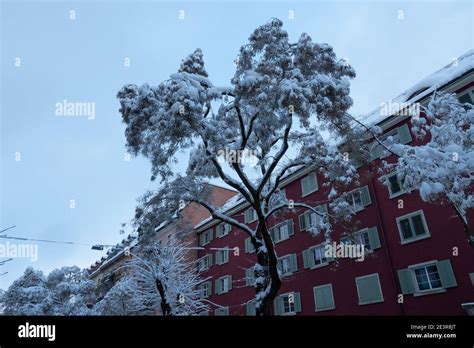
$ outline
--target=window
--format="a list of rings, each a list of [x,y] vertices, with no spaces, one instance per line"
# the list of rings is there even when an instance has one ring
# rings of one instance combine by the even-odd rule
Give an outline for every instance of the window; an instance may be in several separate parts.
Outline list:
[[[349,236],[345,237],[341,239],[341,243],[356,245],[363,245],[365,250],[371,251],[380,248],[381,245],[377,227],[370,228],[366,228],[356,232]]]
[[[216,281],[216,285],[215,283],[216,289],[216,294],[223,294],[229,292],[232,288],[232,276],[230,275],[226,275],[226,276],[219,278]]]
[[[245,274],[246,284],[248,286],[253,286],[255,282],[255,275],[254,268],[253,266],[245,270]]]
[[[227,307],[223,307],[215,309],[215,316],[228,316],[229,314],[229,308]]]
[[[295,314],[301,311],[301,307],[300,292],[295,292],[281,295],[275,298],[274,303],[274,315],[286,315]]]
[[[459,96],[458,98],[461,104],[462,103],[467,103],[474,104],[474,89],[470,89],[470,90],[462,92]]]
[[[405,192],[403,188],[403,186],[397,175],[398,174],[393,174],[389,176],[388,177],[388,181],[389,197],[392,198],[404,193]]]
[[[415,265],[412,265],[404,269],[398,270],[398,275],[401,289],[403,294],[423,295],[442,291],[446,291],[445,289],[457,286],[456,278],[449,259],[445,260],[439,261],[431,261]]]
[[[255,251],[255,249],[251,241],[251,238],[249,237],[245,239],[245,252],[247,253],[251,253]]]
[[[198,263],[199,271],[202,272],[208,270],[212,265],[212,254],[208,254],[203,257],[199,259]]]
[[[320,245],[318,246],[312,247],[303,251],[303,254],[304,268],[314,268],[323,266],[328,264],[333,259],[328,259],[325,255],[325,247],[324,245]]]
[[[282,276],[287,276],[292,274],[297,271],[298,267],[297,266],[297,255],[295,254],[291,254],[280,258],[278,262],[278,268]]]
[[[199,314],[197,315],[202,316],[209,316],[209,311],[205,310],[207,311],[203,311],[199,312]]]
[[[228,247],[224,247],[225,250],[218,250],[215,255],[216,260],[216,265],[220,265],[228,262],[229,260],[229,252]]]
[[[402,244],[408,243],[414,241],[426,238],[430,236],[424,216],[423,211],[421,210],[399,217],[396,219],[401,239]]]
[[[246,307],[247,312],[247,316],[255,316],[256,314],[255,302],[253,301],[248,301]]]
[[[201,298],[205,298],[209,297],[212,293],[212,285],[211,281],[206,281],[198,286],[198,291],[200,291],[201,295],[200,294]]]
[[[378,139],[385,144],[389,144],[388,138],[391,137],[390,144],[397,143],[406,144],[412,141],[412,137],[407,123],[400,126],[388,132]],[[371,146],[371,152],[370,157],[372,161],[378,158],[386,157],[389,153],[378,142],[374,141]]]
[[[301,179],[301,183],[302,195],[303,197],[309,195],[309,194],[318,190],[317,178],[315,173],[311,173]]]
[[[419,291],[423,291],[435,289],[442,287],[440,278],[436,264],[431,265],[423,266],[415,268],[413,270],[415,276],[416,284],[419,290]]]
[[[324,311],[334,309],[335,307],[332,285],[331,283],[323,285],[314,287],[313,290],[315,305],[315,311]]]
[[[300,231],[309,231],[315,227],[321,224],[321,223],[325,218],[324,214],[325,216],[327,213],[327,206],[328,205],[324,204],[316,207],[314,208],[320,213],[318,214],[313,211],[308,210],[303,213],[303,214],[299,216],[300,227]],[[315,232],[320,232],[316,230],[315,230]]]
[[[224,236],[228,234],[231,230],[231,225],[227,223],[220,223],[216,228],[216,238],[219,238]]]
[[[276,243],[287,239],[294,234],[293,220],[288,220],[277,225],[269,230],[270,235],[273,241]]]
[[[257,219],[257,215],[255,209],[251,208],[250,208],[246,210],[244,214],[244,219],[245,223],[250,223],[256,220]]]
[[[368,304],[382,302],[384,301],[382,292],[378,273],[368,275],[364,276],[355,278],[358,296],[359,305],[363,305]]]
[[[365,186],[361,188],[353,191],[349,193],[345,196],[345,198],[347,202],[352,208],[355,212],[357,212],[363,210],[365,206],[367,206],[371,204],[371,200],[369,191],[368,186]]]
[[[201,234],[199,237],[199,245],[202,246],[206,245],[207,244],[213,239],[213,230],[211,229],[208,230],[202,233]]]

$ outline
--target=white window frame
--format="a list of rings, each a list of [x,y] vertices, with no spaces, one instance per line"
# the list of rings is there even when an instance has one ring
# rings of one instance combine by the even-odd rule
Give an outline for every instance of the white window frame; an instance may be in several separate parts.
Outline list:
[[[400,216],[396,218],[396,222],[399,233],[401,244],[407,244],[420,240],[426,239],[431,237],[430,231],[429,231],[425,216],[424,215],[423,209],[421,209],[416,211]],[[421,235],[412,237],[407,239],[404,239],[400,223],[400,221],[407,219],[409,219],[410,228],[411,228],[413,232],[413,226],[410,218],[417,215],[421,215],[422,219],[423,226],[424,226],[426,233]]]
[[[202,272],[209,270],[211,266],[210,263],[211,258],[212,260],[212,254],[207,254],[198,259],[198,263],[199,271]],[[206,268],[202,268],[202,262],[204,262],[204,260],[207,260],[207,266]]]
[[[438,260],[433,260],[425,262],[424,262],[408,266],[407,268],[410,270],[410,276],[412,277],[412,281],[414,285],[415,289],[413,296],[420,296],[432,294],[436,293],[440,293],[447,292],[447,289],[442,286],[439,288],[424,290],[420,290],[419,287],[418,282],[416,278],[415,269],[423,267],[427,267],[433,265],[435,265],[439,275],[439,271],[437,266],[438,262]]]
[[[207,281],[200,284],[199,285],[199,290],[201,290],[201,293],[200,298],[207,298],[211,296],[212,295],[212,283],[211,281]],[[206,290],[206,294],[204,294],[204,289]],[[206,284],[210,284],[210,286],[207,286],[208,285]],[[210,287],[211,289],[209,292]],[[205,286],[203,285],[207,285]]]
[[[229,248],[230,247],[226,246],[221,249],[226,249],[224,250],[217,250],[216,253],[219,253],[223,256],[221,262],[219,263],[216,262],[216,264],[221,265],[229,262]]]
[[[458,93],[457,97],[458,99],[463,96],[465,95],[469,95],[469,98],[470,96],[472,102],[474,103],[474,88],[469,88],[460,93]]]
[[[369,229],[370,228],[366,227],[364,229],[358,230],[354,232],[349,236],[347,235],[341,239],[343,239],[346,238],[352,242],[351,237],[354,239],[358,238],[361,235],[365,233],[366,235],[367,233],[367,237],[369,240],[368,233]],[[370,247],[370,239],[369,241],[369,248],[367,248],[364,244],[364,253],[369,254],[375,251]],[[361,244],[356,240],[355,241],[357,245],[357,243]]]
[[[318,191],[319,188],[318,183],[317,176],[315,172],[313,172],[309,173],[300,179],[300,184],[302,193],[302,197],[305,197],[317,191]],[[315,182],[315,189],[312,190],[308,192],[303,192],[303,180],[308,179],[311,177],[313,177]]]
[[[323,262],[318,264],[317,265],[315,261],[313,266],[309,269],[313,269],[327,266],[328,264],[329,266],[329,262],[327,257],[325,257],[325,247],[326,243],[323,243],[316,245],[309,248],[311,257],[315,258],[314,257],[314,249],[319,249],[320,247],[323,251],[321,252],[325,259],[325,262]],[[316,259],[313,260],[316,261]]]
[[[209,229],[205,230],[207,231],[202,232],[202,234],[207,236],[206,238],[206,242],[205,242],[201,244],[200,245],[200,246],[204,246],[208,244],[212,241],[212,238],[208,238],[210,237],[208,236],[213,233],[213,229],[211,228]],[[211,232],[209,235],[209,231],[211,231]]]
[[[290,295],[294,295],[295,297],[295,292],[287,292],[289,293],[285,293],[278,296],[282,298],[282,308],[281,306],[282,313],[279,314],[282,316],[288,316],[295,315],[297,314],[296,309],[295,301],[292,302],[294,303],[287,302],[290,303],[288,304],[293,306],[293,311],[287,312],[283,311],[285,310],[285,298],[289,298]]]
[[[356,189],[349,192],[348,193],[345,198],[346,202],[351,205],[352,208],[356,213],[361,211],[365,209],[365,207],[362,202],[362,194],[361,189]],[[355,194],[358,194],[360,198],[360,205],[358,210],[355,205],[355,200],[354,198]],[[348,199],[351,198],[351,202],[348,202],[347,199]]]
[[[390,199],[395,198],[404,194],[408,192],[403,188],[403,187],[402,183],[398,177],[396,173],[391,173],[387,175],[386,174],[386,178],[388,183],[387,188],[389,193],[389,197]],[[395,193],[392,192],[392,189],[389,180],[390,177],[396,177],[398,185],[400,186],[400,191]]]
[[[383,292],[381,286],[379,274],[377,273],[378,272],[374,273],[363,276],[356,277],[355,280],[358,298],[358,304],[361,305],[366,305],[371,304],[384,302],[385,299],[384,298]],[[376,275],[381,296],[382,296],[382,298],[378,300],[376,300],[365,302],[361,302],[360,299],[359,289],[357,281],[358,279],[362,279],[370,277],[374,277],[372,276]]]
[[[232,228],[232,226],[230,224],[223,222],[217,226],[216,229],[216,236],[217,238],[221,238],[228,235],[230,232]],[[217,232],[218,228],[222,228],[223,234],[221,234],[218,236],[217,237]]]
[[[313,287],[313,294],[315,306],[315,312],[322,312],[336,309],[334,296],[332,283],[328,283],[326,284],[325,284]],[[316,290],[318,288],[328,287],[326,286],[330,286],[331,290],[331,294],[333,306],[329,308],[321,309],[317,309],[317,302],[315,289]]]
[[[218,282],[222,282],[219,287],[220,287],[220,291],[219,294],[224,294],[230,292],[231,288],[231,284],[230,282],[232,281],[229,275],[225,275],[217,279]],[[225,290],[224,285],[227,284],[227,288]],[[227,283],[226,281],[227,279]]]
[[[258,217],[257,216],[256,212],[254,208],[251,207],[247,209],[244,212],[244,222],[247,224],[252,223],[257,220]],[[247,211],[248,211],[251,210],[253,211],[253,219],[252,219],[248,221],[247,220]]]
[[[290,238],[288,225],[292,219],[288,219],[284,221],[277,224],[270,229],[273,229],[275,232],[274,231],[276,239],[275,237],[274,243],[278,243],[289,239]],[[286,238],[281,238],[281,228],[282,226],[286,226]],[[294,221],[293,223],[293,231],[294,229]]]

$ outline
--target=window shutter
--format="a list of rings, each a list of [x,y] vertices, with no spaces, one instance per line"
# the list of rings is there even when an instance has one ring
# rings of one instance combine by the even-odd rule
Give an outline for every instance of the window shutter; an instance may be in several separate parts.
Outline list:
[[[451,263],[449,259],[445,260],[444,260],[437,263],[437,266],[441,282],[443,287],[446,288],[455,287],[457,286],[457,282],[453,271]]]
[[[293,220],[289,220],[287,223],[288,229],[288,235],[290,236],[294,235],[294,224]]]
[[[245,270],[246,281],[246,285],[249,286],[253,286],[255,281],[254,268],[252,267]]]
[[[201,246],[204,245],[204,234],[207,232],[204,232],[200,234],[199,237],[199,243]]]
[[[409,128],[408,129],[408,124],[403,124],[403,125],[397,128],[397,131],[400,139],[400,143],[405,144],[406,144],[412,141],[412,136],[411,136]]]
[[[229,291],[232,290],[232,284],[233,286],[232,282],[233,283],[232,279],[232,275],[228,275],[227,278],[228,276],[229,290]]]
[[[301,180],[301,184],[302,194],[303,196],[307,194],[306,193],[310,190],[308,190],[308,177],[303,177]]]
[[[217,279],[215,282],[215,290],[216,294],[221,294],[222,289],[221,288],[220,279]]]
[[[325,257],[326,257],[328,263],[333,261],[336,259],[332,256],[328,257],[325,256],[326,250],[326,245],[328,244],[325,244],[323,248],[323,252]]]
[[[247,308],[247,316],[255,316],[256,314],[256,310],[254,302],[248,302],[246,306]]]
[[[294,302],[295,312],[301,312],[302,308],[301,303],[301,299],[300,294],[299,292],[295,292],[294,295]]]
[[[329,283],[328,285],[320,286],[314,288],[315,308],[317,311],[321,311],[335,308],[333,296],[332,291],[332,287]]]
[[[274,315],[281,315],[283,311],[283,298],[279,296],[275,298],[274,303]]]
[[[300,230],[301,231],[302,231],[306,230],[307,226],[308,226],[306,217],[307,215],[308,214],[304,213],[303,214],[299,216]]]
[[[276,240],[276,236],[275,229],[277,228],[271,228],[269,231],[270,236],[273,242],[278,242],[278,240]]]
[[[290,261],[290,271],[292,272],[296,272],[298,270],[297,263],[297,255],[295,254],[291,254],[289,259]]]
[[[213,262],[213,259],[211,254],[207,255],[206,258],[207,258],[209,263],[209,267],[212,266]]]
[[[254,252],[255,250],[250,237],[249,237],[245,239],[245,252],[248,253]]]
[[[370,160],[372,161],[381,157],[383,153],[383,149],[381,145],[375,141],[371,144],[372,148],[370,152]]]
[[[222,228],[220,227],[223,225],[218,225],[216,228],[216,238],[220,237],[221,236],[221,232]]]
[[[411,294],[415,292],[415,289],[411,273],[411,269],[407,268],[405,269],[398,270],[398,275],[402,294]]]
[[[371,204],[371,200],[370,193],[368,187],[369,186],[365,186],[360,189],[361,195],[362,204],[365,206],[369,205]]]
[[[323,204],[318,206],[318,210],[320,214],[327,214],[328,212],[328,208],[327,204]]]
[[[310,249],[305,249],[307,250],[303,250],[303,257],[304,269],[310,268],[312,267],[311,260],[312,257]]]
[[[209,296],[212,295],[212,282],[210,281],[209,280],[206,284],[207,289],[208,287],[208,292]]]
[[[356,279],[356,283],[358,291],[359,299],[359,304],[363,304],[369,302],[371,302],[384,299],[379,285],[379,279],[378,275],[372,275],[372,276],[361,278]]]
[[[221,258],[220,251],[217,251],[215,254],[215,263],[216,265],[220,265],[221,263]]]
[[[377,227],[373,227],[368,229],[368,237],[370,245],[370,248],[373,250],[377,249],[381,247],[380,240],[378,232]]]
[[[277,264],[277,270],[278,270],[280,274],[283,274],[282,260],[284,259],[278,259]]]

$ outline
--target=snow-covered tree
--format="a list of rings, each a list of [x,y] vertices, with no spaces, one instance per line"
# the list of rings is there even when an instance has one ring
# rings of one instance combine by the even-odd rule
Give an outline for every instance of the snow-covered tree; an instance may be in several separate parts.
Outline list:
[[[195,261],[191,260],[189,243],[184,243],[173,236],[163,245],[159,242],[153,242],[145,246],[136,254],[132,254],[132,259],[125,264],[127,276],[134,285],[134,310],[139,313],[150,314],[160,313],[164,316],[177,315],[194,315],[209,308],[208,303],[202,297],[202,293],[199,286],[203,281]]]
[[[434,94],[424,111],[422,116],[412,118],[412,133],[419,139],[427,141],[423,144],[418,146],[395,144],[390,146],[390,151],[400,157],[395,165],[387,164],[388,170],[396,169],[396,173],[405,190],[419,190],[422,201],[438,204],[449,204],[463,225],[469,244],[474,246],[474,238],[468,220],[468,213],[474,206],[473,184],[474,172],[474,107],[470,104],[460,104],[455,94],[443,93],[439,92]],[[384,182],[388,185],[386,178]]]
[[[14,281],[12,285],[3,293],[0,302],[4,307],[4,315],[84,315],[89,314],[90,309],[95,302],[95,285],[87,277],[86,272],[81,270],[77,267],[66,267],[54,270],[46,278],[41,271],[28,267],[20,278]]]
[[[10,286],[4,293],[0,301],[4,307],[4,315],[44,315],[44,309],[43,302],[50,292],[46,286],[46,280],[42,272],[33,269],[32,267],[28,267],[22,276],[13,282]]]
[[[213,85],[204,66],[203,55],[200,48],[183,60],[178,72],[156,87],[127,84],[118,92],[128,149],[133,155],[141,154],[150,159],[152,164],[152,179],[161,178],[161,185],[159,189],[144,196],[136,215],[136,222],[142,232],[150,231],[160,223],[170,220],[184,202],[196,202],[207,208],[213,217],[230,224],[249,236],[256,251],[255,281],[257,315],[271,315],[272,304],[282,284],[277,267],[278,258],[267,225],[269,217],[290,206],[313,210],[317,215],[321,213],[313,207],[326,201],[304,204],[300,202],[289,203],[279,189],[282,179],[294,170],[309,166],[329,177],[335,178],[331,185],[349,184],[357,178],[355,167],[334,144],[341,143],[352,144],[363,137],[353,129],[352,117],[347,113],[352,104],[349,80],[355,76],[355,72],[345,59],[338,59],[330,45],[314,43],[309,35],[303,33],[297,42],[291,43],[279,19],[273,19],[258,28],[251,34],[248,44],[241,47],[236,63],[236,70],[229,87],[218,87]],[[253,229],[231,217],[211,204],[206,183],[212,178],[217,178],[238,191],[240,195],[256,212],[257,226]],[[188,150],[190,157],[185,175],[174,171],[177,155]],[[328,238],[331,231],[330,220],[324,217],[314,232],[323,231]]]
[[[142,310],[143,308],[140,299],[136,296],[137,284],[131,279],[127,277],[124,277],[116,282],[113,286],[97,304],[93,308],[92,313],[95,315],[111,315],[115,316],[136,315],[144,314]]]

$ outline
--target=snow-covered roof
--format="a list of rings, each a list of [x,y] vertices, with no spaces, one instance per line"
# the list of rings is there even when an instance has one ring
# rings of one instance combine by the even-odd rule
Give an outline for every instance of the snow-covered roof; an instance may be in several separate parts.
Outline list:
[[[420,100],[451,81],[463,75],[474,68],[474,49],[467,51],[467,52],[444,67],[423,79],[390,101],[394,104],[410,104]],[[380,107],[368,114],[359,118],[359,120],[367,125],[372,126],[378,124],[389,116],[381,112],[383,106]],[[392,114],[396,114],[395,110]]]

